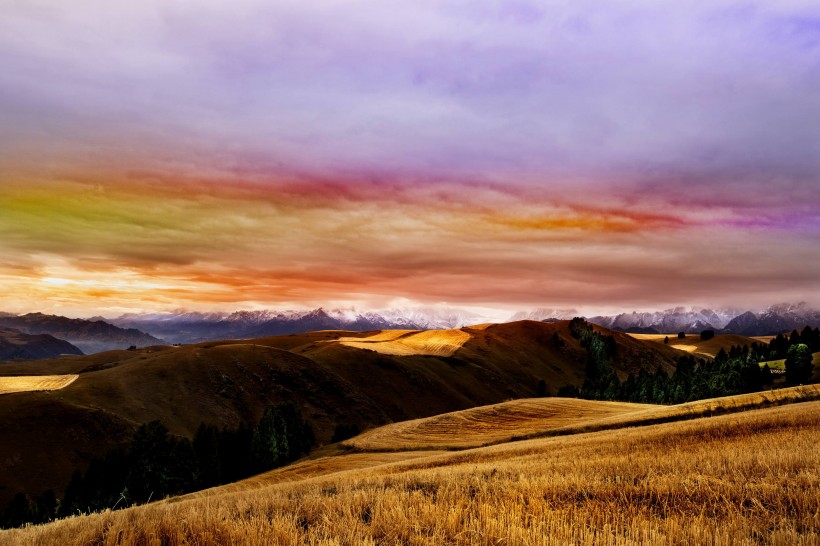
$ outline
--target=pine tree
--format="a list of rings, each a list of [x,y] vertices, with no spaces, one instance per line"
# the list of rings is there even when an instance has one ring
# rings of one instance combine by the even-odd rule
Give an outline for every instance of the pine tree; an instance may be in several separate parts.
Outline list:
[[[811,379],[813,371],[812,355],[807,345],[801,343],[790,347],[785,363],[786,381],[791,384],[801,384],[806,383]]]

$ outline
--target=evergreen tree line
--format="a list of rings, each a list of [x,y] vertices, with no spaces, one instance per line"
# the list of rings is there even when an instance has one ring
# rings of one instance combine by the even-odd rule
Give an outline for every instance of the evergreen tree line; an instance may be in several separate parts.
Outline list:
[[[312,430],[292,403],[284,403],[266,408],[260,420],[255,425],[243,424],[234,430],[201,423],[192,441],[187,438],[174,436],[159,420],[138,427],[127,449],[111,449],[103,458],[93,460],[85,472],[75,471],[62,499],[58,501],[53,490],[33,499],[19,492],[4,511],[0,520],[3,528],[17,527],[26,523],[40,523],[75,514],[129,506],[231,482],[287,464],[308,452],[314,441]]]
[[[793,332],[790,337],[778,336],[769,345],[757,344],[732,347],[728,353],[722,348],[713,361],[684,356],[679,359],[674,373],[670,376],[660,367],[654,373],[642,369],[637,375],[631,374],[621,382],[610,365],[610,359],[615,353],[614,338],[595,332],[584,319],[576,318],[570,322],[570,331],[587,351],[586,379],[581,389],[571,385],[560,388],[557,395],[598,400],[611,400],[663,404],[676,404],[694,400],[760,391],[775,379],[767,364],[761,367],[759,363],[773,354],[786,354],[786,381],[790,384],[807,383],[812,375],[812,347],[803,341],[814,343],[820,341],[820,331],[807,328],[801,333]],[[786,340],[788,346],[781,348],[782,340]]]
[[[791,347],[801,344],[806,345],[811,353],[820,351],[820,329],[807,326],[800,332],[794,329],[788,337],[782,334],[778,334],[778,336],[771,340],[768,347],[768,352],[762,360],[775,360],[787,358]]]
[[[569,323],[570,334],[579,341],[581,346],[587,351],[586,372],[586,380],[580,392],[574,393],[583,398],[613,400],[618,398],[620,382],[611,366],[611,359],[616,353],[616,345],[614,337],[595,331],[591,325],[583,319],[575,317]],[[564,394],[573,394],[571,391]]]

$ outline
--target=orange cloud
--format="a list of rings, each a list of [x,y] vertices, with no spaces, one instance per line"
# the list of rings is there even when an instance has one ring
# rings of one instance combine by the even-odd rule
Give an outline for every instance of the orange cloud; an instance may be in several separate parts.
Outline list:
[[[328,301],[384,301],[402,297],[413,301],[513,305],[623,301],[673,303],[725,293],[727,286],[755,289],[755,279],[768,276],[782,278],[792,247],[759,230],[754,249],[739,244],[747,230],[713,229],[713,222],[699,222],[697,212],[679,208],[666,214],[656,201],[619,202],[618,196],[599,195],[594,207],[559,201],[541,191],[474,184],[409,185],[319,180],[241,183],[183,180],[179,185],[154,178],[117,182],[77,181],[6,184],[0,190],[0,283],[4,289],[0,304],[10,311],[52,306],[54,310],[108,309],[197,308],[251,306],[320,305]],[[816,282],[816,258],[808,258],[792,266],[787,277],[802,290]],[[764,250],[768,260],[757,259]]]

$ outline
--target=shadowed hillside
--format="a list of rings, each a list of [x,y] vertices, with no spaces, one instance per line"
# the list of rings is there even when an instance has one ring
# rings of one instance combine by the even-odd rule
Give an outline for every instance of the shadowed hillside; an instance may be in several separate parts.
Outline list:
[[[82,351],[70,343],[47,334],[32,335],[10,328],[0,328],[0,361],[17,360],[25,360],[51,358],[62,355],[83,355]]]
[[[138,425],[159,418],[174,434],[191,437],[201,422],[231,427],[258,419],[266,405],[291,400],[310,424],[320,445],[329,442],[338,424],[358,429],[537,395],[539,389],[550,395],[567,383],[580,385],[584,378],[586,351],[571,335],[567,323],[521,322],[443,331],[403,332],[404,341],[399,355],[373,350],[379,342],[393,343],[394,333],[325,331],[252,340],[236,340],[177,347],[159,347],[9,365],[1,371],[7,375],[79,374],[79,378],[58,391],[0,395],[0,502],[6,502],[18,490],[37,495],[49,487],[59,492],[75,468],[83,468],[91,458],[121,444]],[[621,375],[644,367],[672,369],[676,356],[683,354],[667,347],[654,348],[621,333],[613,333],[616,349],[611,364]]]
[[[69,342],[87,354],[134,346],[143,347],[164,342],[162,340],[135,329],[123,329],[101,320],[74,319],[65,317],[40,313],[31,313],[23,315],[0,314],[0,327],[12,328],[31,335],[47,334]]]
[[[126,510],[76,517],[42,526],[0,532],[0,542],[18,545],[110,544],[137,545],[156,542],[174,544],[417,544],[421,545],[526,544],[775,544],[814,545],[820,535],[816,469],[820,461],[815,439],[820,431],[820,402],[809,402],[718,417],[553,438],[543,438],[451,453],[410,452],[345,455],[301,462],[242,482]]]

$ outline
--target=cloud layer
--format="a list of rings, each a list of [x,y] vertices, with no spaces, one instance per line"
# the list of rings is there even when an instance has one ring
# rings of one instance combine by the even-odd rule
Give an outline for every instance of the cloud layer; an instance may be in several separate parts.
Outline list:
[[[305,304],[339,301],[379,304],[392,299],[515,307],[545,305],[654,307],[680,303],[760,304],[785,299],[817,300],[820,293],[820,179],[820,9],[809,1],[648,3],[644,2],[371,2],[163,2],[155,0],[124,7],[102,2],[10,2],[0,19],[0,198],[0,305],[15,310],[48,306],[77,314],[86,309]]]

